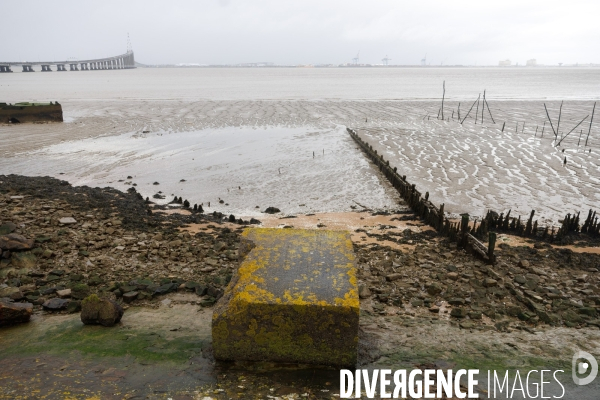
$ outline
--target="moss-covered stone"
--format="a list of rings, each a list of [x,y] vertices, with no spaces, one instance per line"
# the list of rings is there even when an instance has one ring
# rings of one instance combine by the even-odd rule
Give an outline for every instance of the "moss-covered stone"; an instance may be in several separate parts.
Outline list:
[[[212,330],[214,354],[217,359],[228,360],[264,360],[352,366],[356,363],[358,336],[359,304],[353,248],[348,234],[343,232],[261,228],[245,230],[240,247],[240,257],[245,257],[222,298],[218,302],[213,313]]]
[[[71,298],[81,300],[87,297],[90,293],[90,289],[88,285],[84,284],[75,284],[71,285]]]
[[[106,299],[100,299],[97,295],[93,294],[85,298],[81,303],[81,320],[84,324],[89,325],[97,324],[110,327],[113,326],[121,320],[124,312],[121,306],[112,300]]]

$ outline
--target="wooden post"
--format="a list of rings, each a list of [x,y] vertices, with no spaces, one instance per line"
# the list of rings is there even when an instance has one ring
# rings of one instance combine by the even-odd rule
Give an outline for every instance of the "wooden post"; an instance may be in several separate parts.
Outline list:
[[[550,119],[548,111],[546,106],[544,102],[544,104],[545,110],[549,121],[554,134],[555,134],[555,139],[557,135],[557,134],[553,127],[553,125],[551,119]]]
[[[496,239],[496,233],[492,232],[489,232],[488,241],[488,257],[490,261],[490,263],[494,264],[494,254]]]
[[[477,102],[476,115],[475,120],[475,124],[477,124],[478,115],[479,103],[481,94],[479,94]]]
[[[445,81],[443,81],[443,96],[442,101],[441,112],[442,120],[444,120],[444,108],[445,90]]]
[[[483,120],[485,107],[486,95],[486,90],[484,89],[483,99],[482,106],[481,123],[482,124],[483,124]]]
[[[531,234],[533,227],[533,219],[535,212],[535,210],[532,210],[530,216],[530,217],[526,225],[525,231],[525,235],[527,236],[531,235]]]
[[[461,231],[460,242],[463,247],[466,243],[466,239],[469,227],[469,214],[465,213],[466,214],[461,214]]]
[[[502,128],[502,132],[504,132],[505,126],[506,123],[504,121]]]
[[[541,138],[543,138],[543,136],[545,128],[546,121],[544,121],[543,130],[542,128]]]
[[[590,116],[588,115],[577,124],[574,128],[561,138],[562,139],[558,142],[557,146],[559,146],[562,141],[572,132],[582,123]]]
[[[486,99],[485,102],[485,104],[483,105],[487,106],[488,111],[492,120],[493,124],[495,124],[495,120],[493,118],[491,111],[489,107],[489,104]]]
[[[458,120],[460,121],[460,101],[458,104],[458,108],[457,112],[458,116]]]
[[[462,125],[470,113],[475,104],[479,102],[479,98],[481,97],[478,97],[478,98],[473,104],[469,110],[469,111],[462,121],[461,123]]]
[[[588,142],[589,136],[590,134],[593,121],[593,119],[595,111],[596,101],[594,104],[592,116],[589,127],[588,134],[586,138],[585,146],[583,147],[586,147]]]
[[[560,124],[562,112],[563,101],[561,101],[561,104],[559,112],[559,116],[557,125],[556,134],[556,138],[558,138]]]

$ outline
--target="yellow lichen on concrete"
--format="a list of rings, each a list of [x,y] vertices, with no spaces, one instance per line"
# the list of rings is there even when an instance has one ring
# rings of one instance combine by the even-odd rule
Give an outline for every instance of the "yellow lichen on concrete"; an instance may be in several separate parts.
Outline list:
[[[343,365],[353,365],[356,361],[359,307],[354,255],[349,234],[337,231],[329,231],[256,228],[244,231],[239,253],[244,258],[223,297],[218,302],[213,315],[213,346],[216,358],[227,360],[263,360]]]

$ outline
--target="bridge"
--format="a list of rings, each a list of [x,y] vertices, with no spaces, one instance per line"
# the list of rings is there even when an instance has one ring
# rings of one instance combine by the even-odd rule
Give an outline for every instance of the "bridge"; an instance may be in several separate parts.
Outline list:
[[[28,62],[24,61],[18,62],[0,62],[0,73],[8,73],[13,72],[12,68],[15,66],[22,66],[22,72],[35,72],[33,66],[41,66],[41,72],[53,72],[51,66],[55,66],[57,71],[78,71],[101,70],[128,69],[135,68],[134,54],[132,50],[128,50],[125,54],[107,58],[72,61],[48,61]]]

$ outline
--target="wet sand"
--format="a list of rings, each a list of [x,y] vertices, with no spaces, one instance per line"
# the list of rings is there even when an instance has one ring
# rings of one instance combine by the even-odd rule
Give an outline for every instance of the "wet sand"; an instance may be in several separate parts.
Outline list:
[[[560,130],[557,141],[548,122],[544,128],[545,112],[542,102],[520,102],[492,103],[495,125],[486,108],[482,125],[480,107],[478,124],[474,121],[475,107],[462,126],[459,121],[457,103],[446,104],[445,122],[436,118],[438,108],[430,106],[420,115],[408,114],[395,126],[381,127],[375,121],[372,128],[365,123],[356,131],[394,166],[423,192],[428,191],[435,204],[446,203],[446,210],[454,214],[469,213],[475,216],[483,216],[488,209],[506,213],[511,208],[513,215],[528,216],[532,209],[536,210],[536,217],[544,224],[555,222],[569,213],[597,209],[600,203],[599,129],[592,129],[586,146],[589,124],[582,124],[576,134],[572,133],[563,140],[560,147],[553,146],[575,126],[587,113],[591,114],[591,104],[583,102],[567,104],[563,107]],[[556,128],[559,110],[554,103],[547,103]],[[463,102],[461,109],[463,119],[469,108]]]
[[[351,211],[354,200],[371,208],[391,207],[398,202],[394,192],[356,149],[343,132],[343,126],[353,127],[423,192],[429,191],[435,204],[446,203],[446,211],[456,215],[464,211],[479,217],[489,209],[526,215],[534,208],[540,223],[556,223],[568,212],[585,211],[600,206],[600,161],[600,128],[593,126],[586,148],[587,133],[571,133],[558,149],[553,147],[554,135],[548,123],[544,128],[545,112],[541,101],[488,101],[496,124],[484,113],[484,124],[474,124],[475,107],[463,125],[458,124],[458,102],[448,101],[445,106],[445,121],[435,119],[441,103],[431,101],[267,100],[179,101],[157,100],[153,101],[76,101],[63,103],[66,122],[62,124],[0,125],[0,170],[4,173],[19,173],[60,177],[76,184],[111,186],[124,190],[135,183],[142,194],[149,197],[161,190],[165,196],[180,195],[194,203],[211,203],[210,211],[250,215],[272,205],[287,213]],[[563,106],[560,132],[563,136],[584,116],[591,113],[592,102],[570,101]],[[236,128],[247,135],[234,146],[227,149],[223,142],[234,138]],[[560,102],[546,102],[551,116],[557,122]],[[262,138],[268,143],[267,149],[251,143]],[[461,118],[465,116],[470,104],[461,103]],[[214,156],[199,164],[194,154],[200,158],[210,153]],[[197,137],[207,138],[208,145],[196,145]],[[217,162],[223,167],[220,171],[209,167]],[[230,206],[216,205],[220,197]],[[237,163],[238,156],[252,164]],[[283,174],[297,174],[278,177],[281,165]],[[565,155],[568,159],[567,167],[562,167]],[[589,126],[584,123],[580,128],[586,131]],[[157,180],[162,186],[150,186]]]

